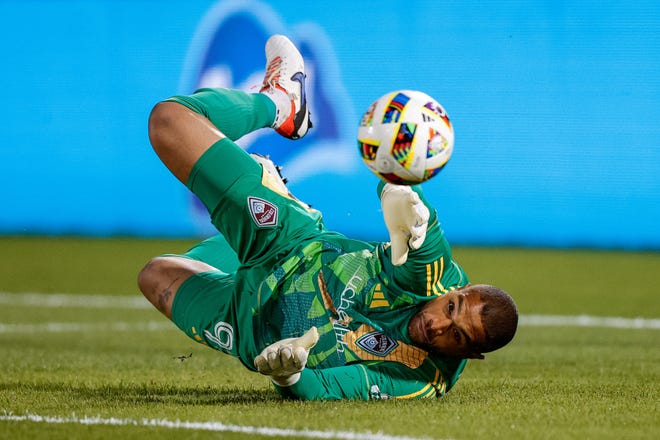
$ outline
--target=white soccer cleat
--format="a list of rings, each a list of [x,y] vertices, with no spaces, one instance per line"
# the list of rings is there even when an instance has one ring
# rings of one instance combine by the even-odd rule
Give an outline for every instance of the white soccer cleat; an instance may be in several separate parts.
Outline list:
[[[266,72],[260,92],[265,94],[271,98],[277,107],[277,113],[273,127],[280,135],[292,139],[302,138],[312,126],[307,107],[305,88],[305,80],[304,61],[300,53],[291,41],[283,35],[273,35],[268,39],[265,49],[267,61]]]
[[[272,179],[268,178],[273,184],[279,193],[286,194],[290,194],[288,188],[286,187],[287,179],[282,176],[281,171],[281,167],[274,164],[274,163],[268,156],[264,156],[260,154],[256,153],[250,153],[253,159],[260,164],[266,173],[272,177]]]

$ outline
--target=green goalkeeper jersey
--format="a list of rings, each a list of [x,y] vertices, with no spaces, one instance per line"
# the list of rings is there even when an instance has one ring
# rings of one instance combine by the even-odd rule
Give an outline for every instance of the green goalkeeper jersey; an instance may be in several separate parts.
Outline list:
[[[237,355],[252,369],[251,361],[266,346],[281,339],[300,336],[313,325],[319,330],[320,340],[311,352],[300,382],[291,389],[280,389],[284,394],[294,392],[299,397],[314,399],[343,398],[428,397],[442,395],[452,387],[467,361],[430,353],[413,345],[408,334],[408,323],[424,302],[446,292],[466,285],[468,280],[463,270],[453,259],[451,250],[438,223],[436,212],[432,210],[426,240],[420,249],[410,251],[408,261],[399,267],[391,265],[389,245],[353,240],[332,232],[322,232],[316,238],[301,244],[293,254],[276,266],[258,288],[256,306],[252,304],[250,326],[242,329]]]
[[[230,162],[244,164],[243,168],[235,167],[238,178],[231,191],[220,192],[227,184],[212,179],[228,179],[227,174],[209,172],[219,166],[218,157],[246,155],[243,151],[225,145],[206,152],[193,169],[190,186],[212,213],[212,221],[222,234],[193,247],[185,256],[203,261],[218,269],[190,276],[178,289],[172,307],[172,320],[194,340],[239,358],[246,367],[254,371],[254,358],[267,346],[281,339],[301,336],[313,325],[319,330],[320,340],[312,350],[298,384],[279,391],[305,399],[363,399],[393,397],[432,397],[442,395],[454,385],[466,361],[430,353],[412,344],[407,329],[411,317],[428,301],[439,295],[467,284],[465,273],[454,260],[434,210],[417,187],[413,188],[431,212],[425,241],[419,249],[410,251],[407,262],[401,266],[392,266],[389,245],[349,239],[325,228],[319,212],[309,209],[287,195],[272,191],[266,174],[253,161],[235,157]],[[244,216],[246,199],[251,216]],[[267,228],[271,221],[279,227]]]
[[[256,129],[272,125],[276,112],[275,104],[267,96],[224,89],[202,89],[191,96],[170,98],[205,117],[225,135],[205,151],[191,170],[186,184],[208,210],[212,223],[221,234],[197,245],[182,256],[202,261],[216,269],[190,275],[178,289],[172,303],[172,321],[196,341],[237,357],[250,369],[255,370],[253,360],[266,346],[284,338],[300,336],[312,326],[319,328],[320,340],[310,353],[307,365],[296,384],[280,391],[303,399],[426,397],[442,395],[455,383],[465,364],[465,360],[432,354],[412,344],[407,329],[409,320],[427,301],[450,290],[464,286],[468,281],[463,271],[455,262],[434,211],[417,187],[413,187],[431,212],[426,238],[420,249],[410,251],[408,261],[402,266],[392,266],[389,245],[352,240],[326,229],[319,212],[294,198],[276,176],[277,170],[268,170],[232,141]]]
[[[280,339],[299,336],[312,326],[318,327],[320,340],[310,353],[307,368],[324,373],[310,381],[304,375],[298,387],[308,398],[346,397],[356,393],[362,397],[368,390],[370,398],[429,396],[442,395],[454,384],[466,361],[432,354],[412,345],[408,331],[408,323],[421,304],[444,292],[464,285],[468,282],[464,272],[452,259],[449,248],[437,225],[431,225],[427,239],[437,255],[431,256],[428,251],[410,255],[410,261],[400,268],[391,265],[387,248],[382,244],[375,246],[337,236],[333,236],[306,244],[297,254],[287,260],[264,282],[262,293],[268,297],[254,313],[256,336],[267,345]],[[339,369],[333,378],[332,367],[355,366],[356,375],[347,375]],[[402,379],[394,386],[389,381],[397,376]],[[382,375],[385,370],[385,387],[378,383]]]

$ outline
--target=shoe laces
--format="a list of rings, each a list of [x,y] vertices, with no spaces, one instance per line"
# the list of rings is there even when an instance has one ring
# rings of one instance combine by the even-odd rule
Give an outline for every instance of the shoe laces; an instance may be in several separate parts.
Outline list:
[[[267,67],[266,73],[264,79],[262,87],[262,91],[271,88],[277,88],[279,85],[279,81],[281,74],[282,58],[276,55],[270,62]]]

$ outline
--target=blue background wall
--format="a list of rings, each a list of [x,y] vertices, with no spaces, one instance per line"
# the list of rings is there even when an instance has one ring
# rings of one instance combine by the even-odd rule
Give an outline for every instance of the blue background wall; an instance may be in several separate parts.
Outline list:
[[[660,249],[660,1],[544,1],[468,2],[461,1],[267,2],[245,1],[47,1],[5,0],[0,3],[0,84],[2,88],[0,166],[0,233],[177,236],[208,235],[210,226],[185,188],[171,176],[149,148],[145,125],[152,105],[174,93],[188,93],[201,84],[243,87],[258,84],[264,61],[262,39],[270,32],[284,32],[300,45],[312,71],[316,133],[303,141],[285,143],[265,132],[243,142],[246,148],[259,151],[269,146],[290,171],[291,187],[298,196],[324,211],[329,226],[363,238],[382,239],[386,237],[374,189],[376,180],[358,160],[355,137],[359,115],[374,99],[393,89],[421,89],[438,99],[450,114],[457,135],[454,157],[440,175],[424,186],[453,243]]]

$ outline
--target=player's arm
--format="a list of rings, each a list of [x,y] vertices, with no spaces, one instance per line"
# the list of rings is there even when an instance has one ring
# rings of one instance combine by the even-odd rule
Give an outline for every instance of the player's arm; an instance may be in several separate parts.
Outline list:
[[[304,400],[338,400],[342,399],[361,400],[397,398],[402,399],[438,397],[444,393],[444,387],[440,371],[436,370],[435,374],[430,374],[419,369],[415,370],[394,362],[383,362],[376,364],[355,364],[325,369],[304,369],[298,381],[289,387],[275,386],[279,393],[286,397]]]
[[[465,285],[468,281],[462,269],[453,261],[450,247],[441,228],[436,211],[424,196],[420,186],[397,186],[382,182],[377,186],[383,209],[383,213],[391,240],[391,246],[385,249],[386,265],[391,262],[392,266],[387,272],[393,274],[394,282],[406,290],[411,291],[423,296],[429,296],[443,293],[449,288]],[[428,210],[427,222],[423,223],[424,216],[418,215],[424,209]]]
[[[260,373],[269,376],[279,392],[284,396],[306,400],[331,400],[344,399],[363,400],[389,398],[411,398],[434,397],[442,393],[445,389],[440,371],[433,367],[424,364],[416,369],[412,369],[402,364],[391,362],[386,362],[367,364],[356,364],[326,369],[313,370],[305,368],[309,352],[319,339],[317,328],[313,327],[301,337],[284,339],[268,346],[255,358],[254,363]]]
[[[430,218],[431,211],[421,198],[421,190],[415,191],[411,186],[387,184],[381,182],[378,186],[378,194],[380,199],[384,219],[390,238],[390,257],[393,265],[400,266],[407,261],[409,251],[419,249],[424,243]]]

